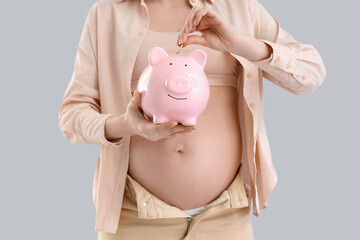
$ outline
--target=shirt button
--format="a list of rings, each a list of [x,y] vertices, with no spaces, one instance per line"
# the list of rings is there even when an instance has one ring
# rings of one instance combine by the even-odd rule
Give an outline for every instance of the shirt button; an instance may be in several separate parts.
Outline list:
[[[247,74],[247,78],[249,78],[249,80],[252,76],[252,73],[250,72],[248,73]]]
[[[290,67],[290,62],[289,62],[286,64],[286,68],[289,69]]]
[[[275,62],[278,63],[280,60],[280,56],[278,56],[275,58]]]
[[[145,202],[144,201],[143,206],[147,206],[147,203]]]
[[[302,79],[305,79],[307,77],[304,75],[302,75]]]
[[[251,108],[254,108],[255,106],[255,104],[251,102],[250,105]]]

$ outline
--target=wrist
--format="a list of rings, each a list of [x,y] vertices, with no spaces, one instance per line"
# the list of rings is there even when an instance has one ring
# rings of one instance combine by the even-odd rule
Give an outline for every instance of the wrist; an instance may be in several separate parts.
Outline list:
[[[124,136],[128,136],[131,135],[130,131],[128,130],[127,125],[125,121],[125,114],[120,114],[122,115],[117,115],[109,117],[106,121],[105,124],[105,138],[109,140],[110,141],[117,141],[124,137]]]
[[[254,62],[259,61],[266,59],[270,57],[272,52],[273,51],[271,46],[260,40],[255,38],[252,36],[248,34],[241,33],[237,35],[237,36],[232,42],[232,43],[228,50],[229,52],[234,54],[239,55],[249,60]]]

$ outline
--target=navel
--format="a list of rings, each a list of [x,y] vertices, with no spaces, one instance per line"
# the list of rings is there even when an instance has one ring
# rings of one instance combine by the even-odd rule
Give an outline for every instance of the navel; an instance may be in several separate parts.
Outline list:
[[[176,148],[176,152],[180,155],[182,155],[184,152],[184,146],[182,145],[178,145]]]

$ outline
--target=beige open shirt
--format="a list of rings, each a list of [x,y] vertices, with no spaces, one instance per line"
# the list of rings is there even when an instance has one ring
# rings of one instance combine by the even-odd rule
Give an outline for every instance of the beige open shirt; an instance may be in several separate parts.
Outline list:
[[[93,198],[96,209],[96,219],[95,230],[112,233],[116,232],[120,215],[125,184],[128,169],[130,137],[125,137],[117,142],[109,142],[104,135],[105,120],[111,116],[124,113],[132,97],[130,83],[135,60],[138,52],[149,26],[149,16],[144,0],[100,0],[92,5],[88,13],[79,43],[72,78],[66,90],[59,113],[59,127],[66,139],[73,143],[82,144],[101,144],[101,151],[94,174],[93,191]],[[267,199],[277,183],[277,175],[273,165],[263,115],[263,77],[286,90],[296,94],[304,94],[313,91],[321,85],[326,75],[326,70],[321,57],[315,48],[311,45],[298,42],[287,32],[281,28],[277,19],[271,16],[257,0],[220,1],[210,0],[190,0],[190,4],[210,7],[223,16],[235,27],[269,44],[273,50],[273,54],[267,59],[256,62],[250,61],[241,56],[231,53],[240,63],[243,68],[238,80],[238,109],[242,140],[242,174],[245,185],[251,189],[251,201],[253,205],[253,215],[258,216],[260,210],[267,207]]]

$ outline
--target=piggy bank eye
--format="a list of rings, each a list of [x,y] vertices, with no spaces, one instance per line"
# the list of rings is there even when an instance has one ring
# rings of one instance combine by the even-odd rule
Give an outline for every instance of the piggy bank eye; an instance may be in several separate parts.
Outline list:
[[[184,65],[187,66],[187,64]]]
[[[172,63],[169,64],[172,65]]]

